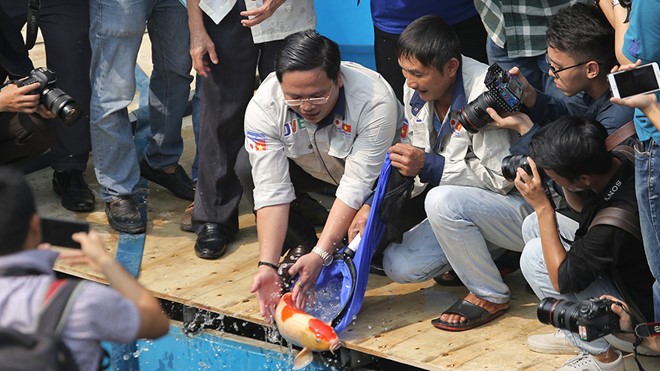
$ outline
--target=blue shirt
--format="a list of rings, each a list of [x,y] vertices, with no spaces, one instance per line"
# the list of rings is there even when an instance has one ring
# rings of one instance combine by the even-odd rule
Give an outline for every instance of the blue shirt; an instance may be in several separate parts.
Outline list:
[[[477,11],[472,0],[371,0],[371,10],[374,26],[385,32],[393,34],[401,34],[406,27],[413,21],[418,18],[425,15],[435,15],[440,17],[451,25],[456,24],[478,15]]]
[[[634,62],[640,58],[643,64],[654,62],[660,63],[660,23],[657,21],[660,16],[660,0],[636,0],[632,2],[629,26],[624,37],[623,53],[630,61]],[[637,134],[640,140],[644,141],[653,138],[656,143],[660,143],[660,133],[657,129],[639,109],[636,108],[634,116],[635,125]],[[660,93],[656,93],[656,96],[660,102]]]

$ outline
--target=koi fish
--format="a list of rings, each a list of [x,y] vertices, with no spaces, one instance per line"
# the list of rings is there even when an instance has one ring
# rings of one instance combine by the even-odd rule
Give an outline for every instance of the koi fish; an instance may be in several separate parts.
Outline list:
[[[329,350],[333,352],[341,347],[342,343],[332,327],[328,324],[295,307],[292,298],[292,293],[289,292],[282,296],[277,306],[275,320],[280,334],[289,342],[298,346],[303,347],[302,351],[297,355],[294,361],[293,369],[296,370],[303,368],[312,362],[313,358],[312,351],[325,351]]]

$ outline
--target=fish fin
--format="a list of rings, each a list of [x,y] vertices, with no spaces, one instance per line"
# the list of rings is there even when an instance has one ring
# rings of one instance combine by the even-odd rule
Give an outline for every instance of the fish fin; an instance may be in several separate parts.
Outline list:
[[[305,367],[311,363],[313,359],[313,355],[312,351],[307,348],[303,348],[298,354],[294,360],[293,369],[293,370],[297,370],[301,369]]]

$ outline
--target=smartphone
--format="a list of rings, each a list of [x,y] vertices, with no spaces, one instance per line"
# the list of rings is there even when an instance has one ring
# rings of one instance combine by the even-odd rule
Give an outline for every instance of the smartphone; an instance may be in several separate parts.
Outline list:
[[[648,64],[642,65],[634,69],[616,72],[612,73],[608,75],[608,80],[610,84],[613,96],[619,98],[624,98],[640,94],[645,94],[655,92],[660,90],[660,70],[656,61]]]
[[[81,247],[79,243],[73,241],[72,236],[74,233],[81,232],[89,232],[89,223],[76,220],[60,219],[41,217],[42,242],[49,243],[54,246],[73,248],[80,249]]]

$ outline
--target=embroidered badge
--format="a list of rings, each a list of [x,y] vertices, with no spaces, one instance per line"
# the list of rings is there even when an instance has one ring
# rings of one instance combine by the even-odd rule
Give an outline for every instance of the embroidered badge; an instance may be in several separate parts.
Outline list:
[[[267,148],[267,143],[265,134],[256,132],[249,131],[246,133],[246,137],[248,140],[248,144],[250,149],[256,151],[265,151]]]

